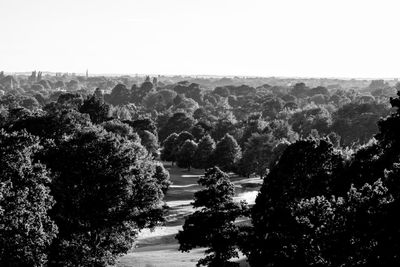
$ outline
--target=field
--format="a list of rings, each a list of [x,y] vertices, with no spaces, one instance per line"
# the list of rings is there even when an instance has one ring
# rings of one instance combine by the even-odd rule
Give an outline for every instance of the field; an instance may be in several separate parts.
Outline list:
[[[182,229],[185,217],[193,212],[191,204],[194,192],[202,188],[197,183],[198,178],[203,175],[204,171],[195,169],[189,171],[175,167],[173,167],[169,164],[164,165],[170,172],[172,184],[165,198],[166,203],[170,208],[166,219],[167,221],[165,226],[161,226],[156,228],[152,231],[146,229],[140,233],[135,248],[119,260],[118,267],[130,267],[134,266],[149,267],[163,266],[180,267],[184,267],[195,266],[197,262],[204,254],[204,249],[195,249],[188,253],[183,253],[178,250],[178,244],[176,239],[174,238],[177,232]],[[246,200],[249,204],[253,204],[262,179],[257,178],[246,178],[234,176],[230,179],[235,185],[237,195],[235,200]],[[247,266],[242,256],[238,261],[242,261],[241,266]]]

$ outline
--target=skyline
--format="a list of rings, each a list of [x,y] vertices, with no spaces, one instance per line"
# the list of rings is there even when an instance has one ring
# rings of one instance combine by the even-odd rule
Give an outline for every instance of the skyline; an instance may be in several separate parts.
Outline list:
[[[28,72],[34,70],[54,72],[84,73],[87,68],[91,74],[134,74],[210,76],[283,77],[316,78],[381,78],[388,79],[400,77],[396,63],[400,61],[400,39],[396,34],[397,2],[388,0],[380,1],[320,1],[314,0],[296,1],[290,0],[278,1],[218,1],[168,0],[133,1],[117,0],[113,1],[99,0],[78,1],[42,0],[36,1],[17,0],[0,2],[0,9],[6,11],[0,18],[3,40],[0,44],[0,70],[7,72]]]

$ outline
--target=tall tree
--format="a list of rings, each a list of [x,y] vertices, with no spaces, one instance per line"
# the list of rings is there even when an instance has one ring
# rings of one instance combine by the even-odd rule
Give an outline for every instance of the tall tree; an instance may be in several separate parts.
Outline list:
[[[174,152],[174,150],[176,146],[176,141],[178,137],[178,134],[174,133],[173,133],[167,137],[164,141],[163,143],[163,147],[161,151],[161,160],[166,161],[171,161],[172,163],[176,161],[176,156]]]
[[[0,265],[5,267],[18,266],[24,267],[33,266],[37,267],[44,266],[47,261],[47,250],[56,234],[57,229],[54,223],[50,218],[48,214],[54,203],[53,199],[50,195],[50,179],[49,174],[44,165],[34,162],[33,158],[40,147],[38,143],[38,138],[28,134],[24,131],[20,132],[7,133],[0,128]]]
[[[265,177],[254,207],[252,213],[253,232],[249,241],[249,250],[244,249],[252,266],[307,266],[302,249],[302,245],[299,242],[302,233],[296,221],[291,215],[291,206],[298,200],[318,195],[324,195],[328,196],[336,192],[346,193],[349,183],[340,173],[343,167],[343,159],[340,151],[335,150],[332,144],[326,140],[306,139],[294,143],[285,149],[277,164],[272,168],[269,174]]]
[[[381,180],[377,180],[374,184],[370,185],[367,183],[359,189],[352,186],[344,197],[331,197],[319,196],[301,200],[292,207],[292,214],[301,227],[302,234],[301,241],[307,266],[316,266],[332,267],[341,266],[397,266],[393,260],[390,265],[386,265],[384,257],[380,257],[377,262],[370,261],[378,249],[382,245],[377,238],[383,231],[389,238],[393,233],[385,232],[385,226],[383,222],[387,220],[385,217],[388,213],[390,207],[394,200],[389,191],[383,184]],[[391,247],[386,245],[386,251],[397,250],[398,246]]]
[[[176,144],[178,148],[179,147],[182,146],[185,142],[187,140],[194,140],[194,136],[190,133],[186,131],[181,131],[183,132],[180,132],[176,140]]]
[[[195,124],[195,120],[191,117],[184,113],[180,112],[176,113],[174,113],[172,117],[168,119],[167,123],[161,128],[159,130],[159,137],[160,141],[164,141],[171,133],[178,133],[184,131],[190,131],[190,130],[193,126]]]
[[[236,170],[237,164],[242,156],[240,147],[234,137],[227,133],[217,144],[214,154],[214,158],[215,164],[219,167],[224,171],[232,171]]]
[[[141,139],[141,144],[145,147],[149,154],[150,156],[151,154],[154,158],[158,158],[159,154],[159,149],[158,140],[156,136],[152,133],[146,130],[139,132],[139,135]]]
[[[167,171],[161,162],[154,162],[155,168],[155,172],[153,177],[156,179],[161,186],[162,191],[165,195],[167,191],[170,185],[171,185],[170,176],[169,172]]]
[[[197,210],[192,214],[187,217],[183,226],[183,231],[179,231],[176,237],[180,244],[179,250],[183,252],[187,252],[197,247],[204,247],[208,248],[206,251],[207,256],[199,260],[197,266],[219,266],[223,267],[228,266],[238,266],[238,264],[230,261],[233,258],[238,257],[238,253],[235,249],[239,230],[234,222],[240,216],[245,215],[247,211],[247,207],[245,202],[234,202],[233,197],[235,193],[234,186],[230,181],[228,175],[216,167],[206,170],[204,177],[199,178],[198,184],[206,188],[195,193],[193,205]]]
[[[207,134],[202,138],[198,144],[198,148],[197,149],[194,156],[194,167],[197,168],[207,169],[210,168],[213,163],[213,154],[216,146],[215,142],[211,137],[211,136]]]
[[[177,166],[181,168],[186,168],[190,171],[191,168],[193,164],[194,158],[195,153],[197,149],[197,144],[193,141],[189,139],[187,139],[180,148],[177,155]]]
[[[271,134],[262,134],[254,133],[245,144],[245,149],[240,164],[239,172],[243,175],[248,176],[255,172],[258,176],[263,177],[267,172],[273,159],[273,149],[277,142]]]
[[[95,95],[93,95],[85,100],[82,105],[79,109],[80,112],[83,113],[89,114],[90,118],[93,123],[101,123],[109,119],[110,115],[110,106],[103,101],[103,99]]]
[[[112,90],[110,95],[107,95],[106,99],[110,104],[115,105],[119,105],[128,104],[130,99],[130,92],[127,88],[126,85],[119,83],[121,84],[117,84]]]
[[[161,220],[161,204],[163,185],[155,175],[155,167],[152,161],[147,159],[146,151],[140,144],[114,134],[109,133],[97,127],[92,127],[76,131],[70,138],[66,139],[57,146],[49,149],[43,160],[55,175],[51,188],[56,202],[51,214],[59,228],[59,236],[52,246],[50,257],[50,263],[54,266],[102,266],[114,264],[117,257],[126,252],[130,249],[139,230],[145,227],[152,227]]]

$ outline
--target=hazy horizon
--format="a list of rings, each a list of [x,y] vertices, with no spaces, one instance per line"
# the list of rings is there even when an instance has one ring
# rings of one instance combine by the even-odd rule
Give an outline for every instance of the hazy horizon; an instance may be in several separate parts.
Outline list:
[[[198,76],[234,76],[255,77],[372,79],[377,78],[392,79],[400,76],[396,64],[400,59],[400,39],[397,35],[397,12],[399,4],[394,1],[321,1],[313,0],[297,1],[293,0],[275,1],[234,1],[152,0],[148,1],[102,0],[73,1],[45,0],[34,1],[16,0],[0,2],[0,9],[4,11],[0,19],[4,41],[0,43],[0,69],[9,72],[27,72],[33,70],[56,72],[84,73],[88,69],[90,74],[104,74],[131,75],[140,74]]]
[[[129,76],[133,77],[136,76],[140,77],[144,77],[148,76],[153,77],[159,76],[164,77],[179,77],[177,76],[196,78],[255,78],[266,79],[270,78],[281,79],[328,79],[351,80],[380,80],[378,79],[387,80],[396,80],[400,79],[400,75],[397,77],[337,77],[319,76],[321,77],[313,76],[273,76],[275,75],[267,76],[238,75],[224,75],[202,74],[170,74],[148,73],[92,73],[89,71],[89,76],[104,76],[108,77]],[[6,75],[31,75],[33,71],[39,71],[46,74],[54,75],[58,73],[65,74],[74,74],[78,76],[85,76],[87,72],[75,72],[73,71],[63,72],[34,69],[35,70],[23,71],[15,71],[15,72],[3,70]]]

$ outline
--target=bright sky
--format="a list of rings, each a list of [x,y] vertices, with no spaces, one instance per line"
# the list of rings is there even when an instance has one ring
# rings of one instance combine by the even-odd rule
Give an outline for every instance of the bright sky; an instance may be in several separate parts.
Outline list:
[[[228,75],[319,77],[354,77],[379,78],[400,77],[399,0],[242,0],[55,0],[0,0],[0,69],[7,72],[39,70],[83,73],[88,68],[90,73]]]

